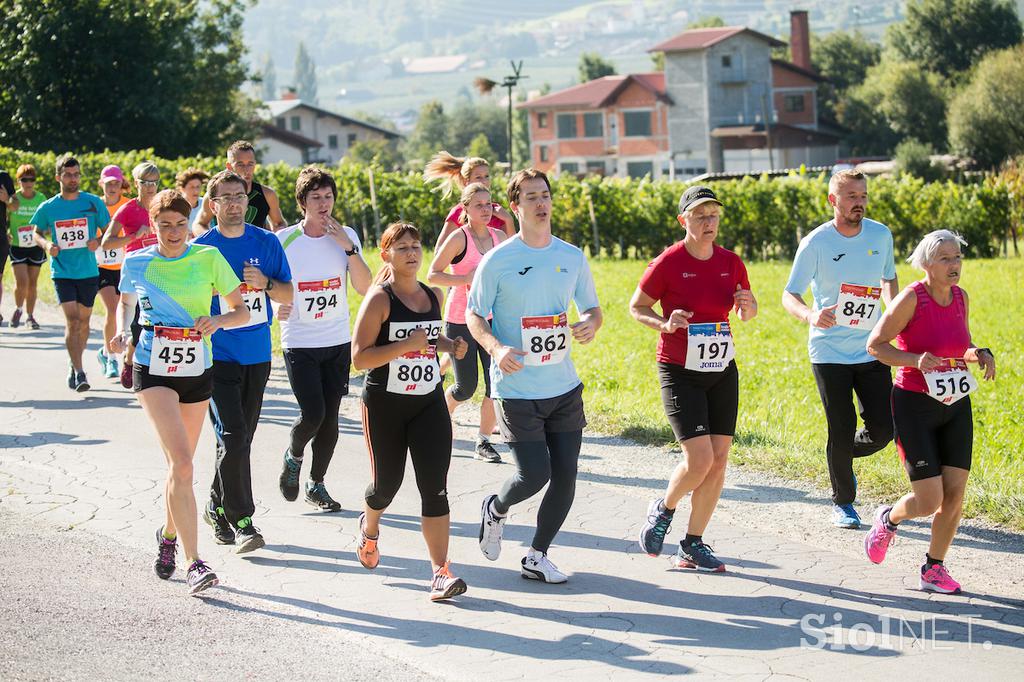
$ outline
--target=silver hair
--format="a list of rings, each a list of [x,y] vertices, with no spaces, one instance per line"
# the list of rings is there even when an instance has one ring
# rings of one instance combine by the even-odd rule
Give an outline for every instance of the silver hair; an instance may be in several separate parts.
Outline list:
[[[924,236],[907,260],[910,265],[916,269],[923,271],[925,266],[932,262],[940,246],[947,242],[954,242],[962,247],[967,245],[966,241],[958,234],[946,229],[941,229],[929,233]]]
[[[160,172],[158,168],[154,163],[147,161],[137,164],[132,170],[132,177],[137,180],[140,180],[146,176],[152,174],[159,176]]]

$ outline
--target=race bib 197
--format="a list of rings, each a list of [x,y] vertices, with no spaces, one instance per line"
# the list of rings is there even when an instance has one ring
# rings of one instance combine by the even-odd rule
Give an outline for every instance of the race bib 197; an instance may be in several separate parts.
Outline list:
[[[22,248],[29,248],[35,245],[35,238],[34,240],[35,229],[33,225],[27,225],[18,228],[18,245]]]
[[[561,363],[569,354],[571,347],[571,335],[567,320],[567,314],[564,312],[556,315],[521,317],[521,328],[522,350],[526,352],[523,363],[530,366],[546,366]]]
[[[717,372],[724,371],[735,356],[735,348],[728,321],[718,323],[709,323],[689,324],[687,331],[687,351],[685,363],[686,369],[702,372]]]
[[[201,376],[205,370],[204,353],[202,335],[193,328],[185,328],[156,326],[153,330],[153,344],[150,361],[150,374],[158,376],[171,376],[190,377]]]
[[[243,281],[239,288],[243,301],[250,313],[250,319],[246,324],[222,328],[226,329],[232,329],[252,326],[268,322],[267,299],[263,289],[252,288]],[[223,295],[218,296],[221,314],[225,313],[231,308]]]
[[[943,404],[949,405],[954,403],[978,389],[978,382],[969,370],[965,361],[961,358],[945,358],[941,367],[923,373],[927,386],[929,395]]]
[[[85,248],[89,239],[89,223],[87,218],[73,218],[75,219],[58,220],[54,222],[54,228],[58,247],[63,250],[68,249]]]
[[[843,283],[840,287],[840,291],[837,301],[838,305],[835,311],[837,325],[868,330],[872,329],[880,317],[881,311],[881,288]]]
[[[343,306],[347,305],[344,295],[344,282],[340,276],[328,279],[311,281],[301,281],[297,283],[296,298],[293,309],[297,311],[299,320],[305,322],[322,322],[338,319],[344,311]]]

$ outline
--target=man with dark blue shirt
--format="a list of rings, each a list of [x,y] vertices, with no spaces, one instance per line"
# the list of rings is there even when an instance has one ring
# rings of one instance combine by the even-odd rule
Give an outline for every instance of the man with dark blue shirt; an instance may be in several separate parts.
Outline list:
[[[212,336],[214,384],[210,405],[210,415],[217,441],[217,465],[210,498],[202,516],[214,529],[215,540],[221,544],[238,544],[237,553],[250,552],[265,545],[251,518],[255,511],[252,493],[250,461],[251,442],[260,416],[264,391],[271,368],[271,300],[279,304],[291,304],[293,296],[290,271],[284,251],[274,234],[244,222],[247,200],[245,181],[232,171],[221,171],[209,181],[208,194],[217,222],[216,227],[194,241],[217,247],[242,282],[241,293],[250,313],[249,323],[245,327],[221,329]],[[217,315],[223,306],[218,295],[212,302],[212,314]]]

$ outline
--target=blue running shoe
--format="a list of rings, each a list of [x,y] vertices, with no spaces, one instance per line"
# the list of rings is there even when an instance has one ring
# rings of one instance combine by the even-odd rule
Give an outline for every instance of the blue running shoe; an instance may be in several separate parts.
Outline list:
[[[832,522],[835,527],[849,529],[858,529],[861,524],[861,520],[857,512],[852,504],[845,504],[843,505],[833,505],[832,516]]]
[[[670,529],[673,516],[673,512],[662,509],[663,499],[659,498],[650,503],[647,512],[647,518],[639,534],[639,543],[642,550],[650,556],[655,557],[660,556],[666,534]]]

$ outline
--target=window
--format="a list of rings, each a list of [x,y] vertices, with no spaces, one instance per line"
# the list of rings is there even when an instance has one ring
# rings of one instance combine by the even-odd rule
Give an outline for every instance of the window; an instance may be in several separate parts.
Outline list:
[[[548,162],[549,158],[549,150],[547,146],[541,146],[538,148],[539,152],[539,160],[542,162]]]
[[[560,172],[565,173],[579,174],[579,164],[575,162],[562,162],[560,165]]]
[[[606,172],[606,166],[604,161],[586,161],[586,170],[587,174],[593,174],[604,175]]]
[[[350,149],[357,141],[357,135],[354,133],[349,133],[347,136],[347,145]]]
[[[721,64],[723,68],[732,68],[732,55],[723,55],[721,58]]]
[[[563,139],[569,139],[578,137],[576,114],[558,114],[556,118],[557,124],[557,137]]]
[[[651,136],[651,124],[652,112],[648,110],[646,111],[632,111],[624,112],[624,136],[628,137],[647,136]]]
[[[548,128],[548,114],[545,112],[538,112],[537,115],[537,128]]]
[[[290,116],[290,129],[293,131],[297,131],[301,130],[301,118],[298,116]]]
[[[594,113],[586,113],[583,115],[584,123],[584,137],[591,138],[598,138],[603,137],[603,114],[596,112]]]
[[[638,179],[647,176],[651,176],[653,179],[653,171],[654,169],[653,162],[648,161],[646,162],[627,162],[627,173],[629,177]]]
[[[803,112],[805,109],[805,99],[804,95],[785,95],[784,100],[784,110],[787,112]]]
[[[328,147],[331,149],[338,149],[339,143],[337,134],[333,134],[328,136]]]
[[[284,117],[280,117],[276,119],[276,126],[280,129],[286,129],[286,120]]]

